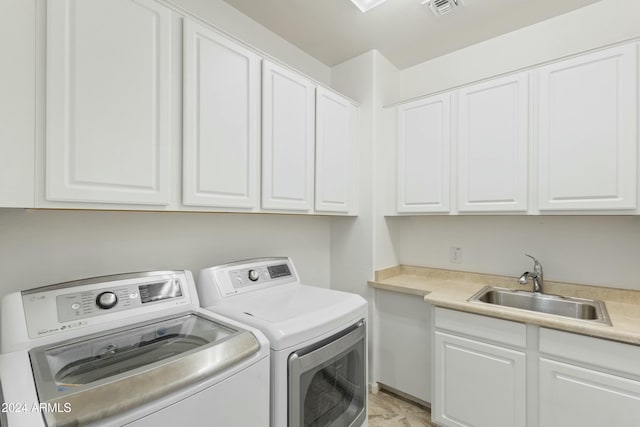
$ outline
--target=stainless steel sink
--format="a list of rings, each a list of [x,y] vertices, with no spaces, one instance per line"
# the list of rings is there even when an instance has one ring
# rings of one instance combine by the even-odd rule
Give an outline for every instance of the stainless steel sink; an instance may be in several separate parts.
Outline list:
[[[492,287],[485,287],[469,299],[470,302],[477,302],[508,307],[565,317],[574,319],[583,320],[611,325],[610,320],[604,302],[598,300],[594,300],[561,296],[557,295],[520,291],[508,288]]]

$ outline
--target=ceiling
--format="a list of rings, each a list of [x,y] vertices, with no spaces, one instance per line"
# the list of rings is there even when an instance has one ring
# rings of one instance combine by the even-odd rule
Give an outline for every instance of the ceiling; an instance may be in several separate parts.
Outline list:
[[[224,0],[224,1],[327,65],[332,66],[375,48],[400,69],[406,68],[444,54],[590,4],[601,0],[464,0],[464,6],[438,18],[419,0],[390,0],[364,14],[349,0]]]

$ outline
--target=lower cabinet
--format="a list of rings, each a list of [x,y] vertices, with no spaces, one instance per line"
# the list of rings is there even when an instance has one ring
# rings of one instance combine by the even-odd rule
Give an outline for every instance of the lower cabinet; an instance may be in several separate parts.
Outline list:
[[[526,425],[526,354],[522,351],[517,351],[502,347],[445,333],[435,332],[435,364],[436,370],[434,420],[446,425],[457,426],[515,427]]]
[[[431,306],[425,303],[423,296],[397,293],[378,289],[376,293],[376,301],[379,325],[379,375],[377,382],[425,402],[431,402],[431,350],[430,346],[431,322]]]
[[[540,333],[539,384],[539,427],[561,427],[570,426],[591,427],[614,426],[640,426],[640,367],[637,362],[640,358],[640,347],[626,344],[541,328]]]
[[[573,425],[583,427],[622,426],[635,426],[640,425],[640,382],[602,372],[544,358],[540,358],[540,364],[539,427],[564,427]]]
[[[501,427],[517,427],[526,425],[526,354],[524,350],[513,349],[495,342],[491,333],[483,334],[482,329],[491,328],[491,324],[481,325],[479,336],[463,336],[456,333],[457,326],[467,325],[466,330],[473,329],[474,323],[486,321],[499,327],[495,332],[500,334],[500,326],[505,326],[505,337],[509,336],[512,329],[521,329],[524,338],[525,325],[445,310],[437,308],[436,313],[436,329],[434,335],[434,377],[435,381],[432,417],[435,422],[444,426]]]
[[[640,426],[640,346],[633,345],[483,316],[435,307],[433,340],[434,374],[434,389],[432,403],[432,418],[439,426],[508,427],[565,427]]]

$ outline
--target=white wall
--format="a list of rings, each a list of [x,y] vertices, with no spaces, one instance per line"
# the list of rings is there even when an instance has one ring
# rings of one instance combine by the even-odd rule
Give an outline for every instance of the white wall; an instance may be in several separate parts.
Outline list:
[[[9,292],[98,275],[162,269],[188,269],[193,271],[227,262],[255,257],[274,256],[291,256],[304,283],[328,288],[330,277],[330,231],[328,218],[283,215],[137,212],[95,211],[51,211],[0,209],[0,297]]]
[[[358,201],[359,215],[354,218],[332,218],[331,223],[331,278],[332,288],[357,293],[365,297],[368,295],[367,280],[371,279],[373,274],[373,215],[372,200],[374,93],[374,58],[377,52],[371,51],[336,66],[332,68],[332,88],[361,103],[359,113],[359,182]]]
[[[542,63],[566,56],[630,39],[640,37],[640,0],[603,0],[591,5],[480,43],[403,70],[400,76],[401,86],[398,101],[420,96]]]
[[[545,279],[556,281],[640,290],[640,282],[637,271],[640,258],[640,217],[636,216],[472,216],[425,216],[421,217],[401,217],[388,219],[399,260],[403,264],[514,276],[518,276],[532,267],[532,261],[523,254],[528,253],[539,259],[543,265]],[[452,264],[449,260],[450,246],[462,247],[462,264]]]
[[[359,189],[359,216],[355,219],[333,218],[332,223],[332,287],[367,295],[367,286],[366,281],[372,279],[374,270],[397,264],[396,258],[386,223],[380,214],[386,207],[393,194],[387,191],[380,191],[394,175],[395,145],[390,143],[395,136],[394,111],[382,108],[388,100],[397,95],[398,87],[397,68],[375,49],[332,68],[332,88],[360,102],[359,169],[360,176]]]
[[[168,3],[188,11],[221,30],[269,55],[287,65],[309,76],[326,85],[330,85],[330,68],[294,45],[237,10],[221,0],[163,0]]]
[[[374,218],[374,266],[376,270],[399,264],[397,258],[386,222],[383,216],[395,202],[395,192],[393,187],[389,188],[389,183],[395,183],[396,159],[396,110],[383,108],[390,100],[397,96],[399,88],[398,69],[382,55],[378,54],[375,58],[375,91],[376,95],[375,116],[373,123],[374,141],[374,156],[373,191],[374,207],[376,214]]]
[[[376,214],[378,205],[384,204],[385,194],[376,191],[380,181],[385,179],[381,171],[387,164],[386,140],[389,132],[391,123],[382,119],[382,115],[390,113],[382,109],[386,99],[397,90],[396,68],[377,51],[371,51],[336,66],[332,68],[332,88],[360,102],[359,120],[360,124],[359,147],[359,216],[355,218],[331,218],[331,288],[339,290],[358,293],[367,299],[369,304],[369,380],[376,382],[378,377],[377,344],[377,314],[374,290],[367,285],[367,281],[373,279],[376,258],[383,259],[385,263],[397,264],[386,224],[381,216]],[[373,248],[381,248],[378,253]]]

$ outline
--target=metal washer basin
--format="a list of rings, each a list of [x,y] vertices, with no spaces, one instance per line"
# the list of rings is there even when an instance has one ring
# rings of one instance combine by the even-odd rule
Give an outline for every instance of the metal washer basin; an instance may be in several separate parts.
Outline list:
[[[602,301],[531,292],[512,289],[488,286],[473,295],[468,301],[483,303],[537,312],[581,320],[611,325],[605,305]]]

